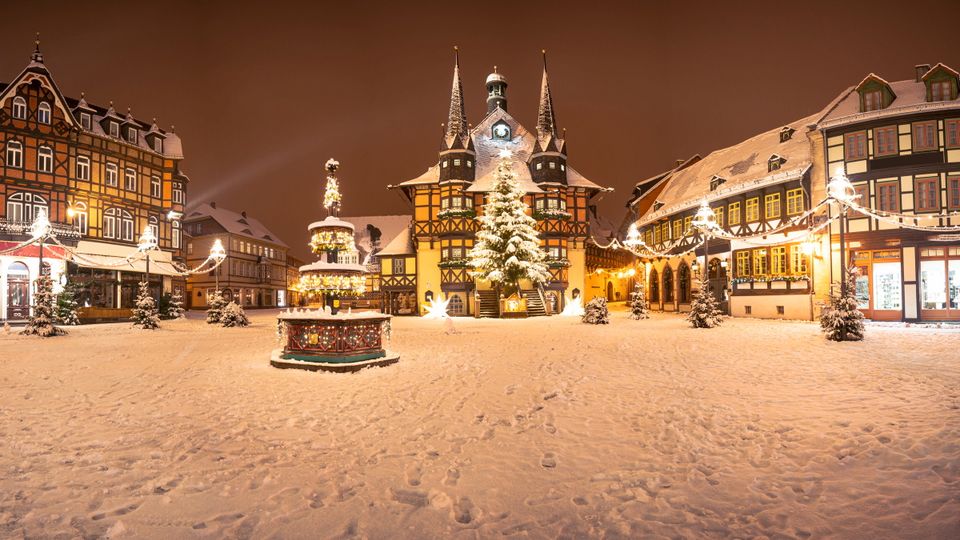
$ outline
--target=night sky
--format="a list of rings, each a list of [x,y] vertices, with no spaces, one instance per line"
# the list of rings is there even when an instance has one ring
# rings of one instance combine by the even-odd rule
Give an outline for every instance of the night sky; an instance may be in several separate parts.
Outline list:
[[[600,202],[601,213],[618,222],[633,184],[670,167],[675,159],[706,153],[810,114],[871,71],[891,81],[912,78],[914,64],[943,62],[960,69],[958,1],[868,2],[711,2],[696,8],[696,3],[638,2],[387,2],[261,2],[27,2],[5,3],[0,24],[0,80],[11,81],[27,63],[38,30],[47,64],[63,92],[105,106],[109,101],[147,121],[156,116],[164,129],[174,124],[184,143],[190,202],[215,201],[223,207],[251,212],[304,257],[307,222],[321,217],[322,165],[330,156],[340,160],[345,215],[410,213],[398,194],[385,188],[418,175],[436,160],[449,99],[454,45],[459,45],[468,120],[477,125],[485,112],[484,80],[495,64],[508,79],[509,111],[531,130],[535,126],[542,48],[546,48],[558,125],[567,130],[570,164],[593,181],[617,189]]]

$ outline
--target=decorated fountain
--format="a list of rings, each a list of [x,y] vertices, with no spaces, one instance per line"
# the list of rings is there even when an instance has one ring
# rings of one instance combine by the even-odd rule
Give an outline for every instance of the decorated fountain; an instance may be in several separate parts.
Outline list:
[[[340,309],[342,297],[364,294],[366,279],[366,268],[359,264],[342,262],[340,255],[354,252],[354,225],[339,218],[341,198],[337,176],[339,163],[332,159],[326,163],[327,179],[323,205],[327,212],[327,217],[308,226],[311,251],[318,256],[318,261],[299,267],[300,277],[297,289],[304,295],[319,302],[317,309],[289,309],[278,316],[278,333],[281,347],[274,350],[271,356],[271,365],[278,368],[293,368],[341,372],[354,371],[368,367],[389,365],[398,361],[400,356],[384,349],[384,341],[389,340],[391,315],[372,312],[344,312]]]

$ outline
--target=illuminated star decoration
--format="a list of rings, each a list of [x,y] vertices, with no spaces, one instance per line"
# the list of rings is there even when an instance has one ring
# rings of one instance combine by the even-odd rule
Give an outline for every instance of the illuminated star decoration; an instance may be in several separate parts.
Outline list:
[[[582,305],[582,296],[578,296],[577,298],[572,299],[567,302],[567,304],[560,314],[562,316],[575,316],[579,317],[584,315],[584,309]]]
[[[427,311],[423,318],[426,319],[439,319],[448,318],[447,310],[450,298],[442,300],[436,297],[431,299],[429,304],[423,304],[423,306]]]
[[[502,149],[498,154],[500,158],[505,159],[509,159],[512,157],[512,153],[510,150],[506,149]]]

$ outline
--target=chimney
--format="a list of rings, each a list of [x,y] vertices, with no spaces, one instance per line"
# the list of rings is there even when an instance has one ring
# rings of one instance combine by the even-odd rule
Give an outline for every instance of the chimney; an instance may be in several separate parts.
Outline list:
[[[242,213],[241,214],[243,218],[247,218],[247,214],[246,214],[245,210],[240,212]]]
[[[683,164],[685,160],[683,159],[676,159],[676,163],[675,166],[679,166]]]
[[[915,66],[915,74],[916,72],[915,82],[921,82],[922,78],[931,68],[931,64],[919,64]]]
[[[209,204],[212,208],[216,208],[216,203],[215,201],[211,201]]]

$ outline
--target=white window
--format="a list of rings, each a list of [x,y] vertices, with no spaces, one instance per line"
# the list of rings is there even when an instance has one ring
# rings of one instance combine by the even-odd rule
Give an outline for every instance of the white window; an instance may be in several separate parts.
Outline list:
[[[107,163],[106,166],[105,185],[113,187],[118,187],[118,168],[117,164],[113,163]]]
[[[45,124],[51,124],[51,110],[50,105],[46,102],[41,102],[38,107],[38,115],[37,113],[38,122]]]
[[[118,224],[117,209],[113,208],[110,208],[104,211],[102,222],[102,236],[107,239],[116,239],[119,228]]]
[[[459,159],[454,159],[453,161],[453,165],[456,166],[460,166],[461,164],[461,160]]]
[[[135,170],[131,168],[125,168],[125,189],[129,191],[137,191],[137,175]]]
[[[131,214],[128,212],[121,210],[120,215],[122,239],[126,241],[133,241],[134,237],[134,223]]]
[[[157,216],[150,216],[148,219],[148,226],[152,231],[154,238],[159,242],[160,235],[159,234],[159,222]]]
[[[151,178],[151,196],[155,198],[161,198],[161,181],[159,176],[153,175]]]
[[[43,172],[53,172],[53,151],[50,147],[42,146],[38,149],[37,166],[38,171]]]
[[[173,203],[178,204],[183,204],[183,198],[184,200],[183,194],[182,185],[178,183],[174,185],[174,188],[172,194]]]
[[[549,162],[549,168],[552,169],[556,169],[556,162],[551,162],[553,161]]]
[[[536,165],[536,170],[542,170],[543,165],[542,162],[538,162]]]
[[[162,153],[163,149],[163,140],[159,137],[155,137],[153,142],[153,146],[154,150],[158,153]]]
[[[187,253],[188,255],[192,255],[193,253],[193,244],[192,242],[188,242],[187,245]]]
[[[119,137],[119,124],[116,122],[110,122],[109,125],[109,135],[113,137]]]
[[[88,221],[87,204],[84,202],[77,202],[72,205],[74,228],[82,235],[86,235],[88,232]]]
[[[175,249],[179,249],[181,246],[181,235],[182,231],[180,222],[176,220],[172,222],[172,247]]]
[[[468,168],[472,168],[473,166],[472,160],[467,160],[467,166]]]
[[[13,101],[12,110],[13,118],[18,119],[26,119],[27,115],[27,109],[26,102],[23,97],[16,96]]]
[[[562,164],[560,165],[561,171],[565,171],[565,164],[560,163]]]
[[[133,241],[133,219],[131,214],[125,210],[114,208],[108,208],[103,215],[103,229],[102,234],[104,238],[111,239],[120,239],[128,241]]]
[[[442,163],[442,168],[447,168],[448,166],[448,161],[446,160],[445,159]]]
[[[85,130],[90,131],[92,127],[91,117],[89,113],[81,112],[80,115],[80,119],[81,127]]]
[[[6,166],[16,168],[22,168],[23,164],[23,150],[22,143],[15,141],[8,141],[6,144]]]
[[[138,130],[132,127],[127,129],[127,141],[136,144],[138,140]]]
[[[47,201],[41,195],[27,192],[17,192],[7,197],[6,210],[6,219],[11,222],[32,222],[35,216],[42,211],[48,211]]]
[[[86,156],[78,156],[76,163],[76,178],[79,180],[90,180],[90,158]]]

